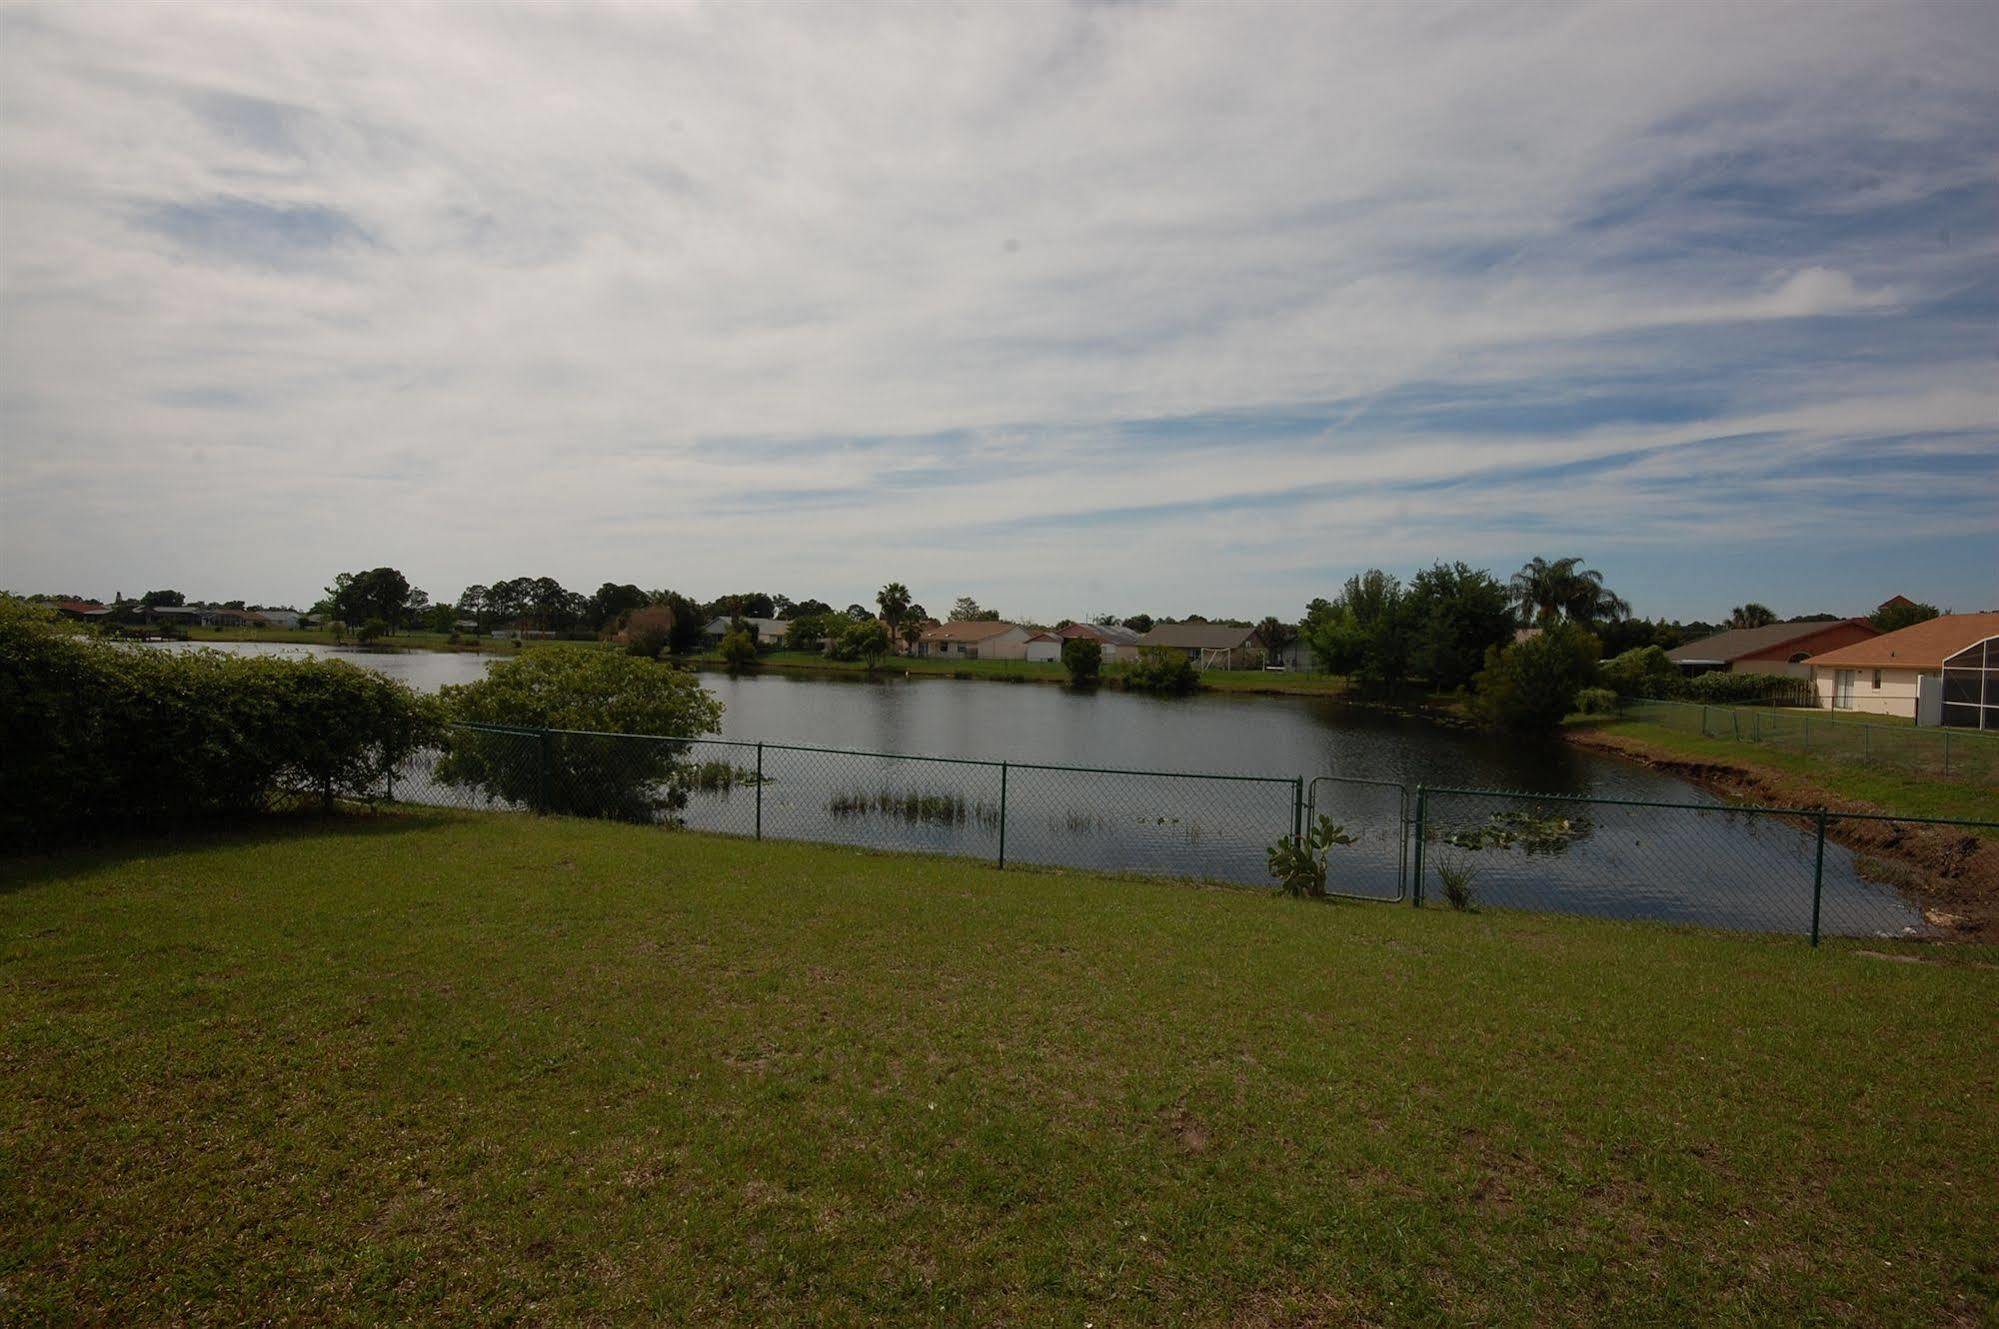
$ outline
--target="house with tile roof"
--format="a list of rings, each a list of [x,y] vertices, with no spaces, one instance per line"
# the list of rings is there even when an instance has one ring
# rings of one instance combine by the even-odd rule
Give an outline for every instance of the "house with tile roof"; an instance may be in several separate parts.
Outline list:
[[[923,658],[1024,660],[1027,656],[1027,643],[1035,634],[1018,624],[993,620],[970,620],[939,623],[926,628],[918,640],[916,654]]]
[[[1992,693],[1991,665],[1994,641],[1999,641],[1999,611],[1944,615],[1811,657],[1807,664],[1820,707],[1913,718],[1920,723],[1950,722],[1971,727],[1999,725],[1999,696]],[[1953,691],[1967,691],[1956,679],[1961,676],[1980,694],[1977,703],[1961,696],[1944,716],[1946,663],[1951,666]]]

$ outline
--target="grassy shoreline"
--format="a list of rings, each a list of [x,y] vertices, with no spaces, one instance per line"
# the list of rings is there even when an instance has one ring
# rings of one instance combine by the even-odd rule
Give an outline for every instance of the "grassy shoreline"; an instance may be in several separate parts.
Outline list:
[[[312,1315],[341,1322],[1068,1323],[1975,1323],[1999,1304],[1999,1149],[1985,1046],[1999,970],[1883,962],[1854,947],[1542,916],[1307,904],[1261,894],[560,820],[426,813],[271,826],[0,863],[2,1289],[25,1320],[238,1322]]]

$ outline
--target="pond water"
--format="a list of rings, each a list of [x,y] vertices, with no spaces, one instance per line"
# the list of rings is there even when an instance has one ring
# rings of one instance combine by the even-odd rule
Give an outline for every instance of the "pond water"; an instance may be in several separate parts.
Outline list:
[[[1050,685],[884,675],[873,679],[785,674],[701,677],[725,705],[722,740],[763,745],[764,784],[755,783],[756,749],[723,742],[695,744],[694,758],[733,775],[691,793],[677,817],[705,829],[984,856],[998,855],[1003,800],[1009,860],[1089,867],[1179,871],[1266,882],[1263,848],[1290,829],[1294,776],[1308,780],[1312,807],[1344,824],[1359,842],[1334,853],[1348,892],[1392,898],[1408,879],[1402,792],[1359,782],[1518,791],[1523,797],[1430,796],[1425,893],[1440,892],[1439,868],[1470,868],[1490,903],[1795,932],[1809,925],[1815,838],[1795,822],[1729,810],[1704,790],[1657,771],[1552,740],[1503,736],[1319,698],[1212,695],[1170,699],[1106,690],[1084,693]],[[1923,930],[1920,912],[1888,888],[1862,879],[1847,850],[1827,844],[1823,909],[1827,930],[1884,936]],[[221,642],[213,648],[237,653],[344,657],[428,691],[481,677],[494,655],[370,652],[309,645]],[[1468,852],[1441,837],[1482,832],[1508,817],[1574,811],[1523,796],[1554,794],[1699,805],[1679,810],[1591,805],[1565,837],[1529,856],[1516,845]],[[1115,772],[1195,772],[1272,777],[1272,783],[1058,770],[1049,767],[1111,768]],[[401,796],[463,802],[463,794],[410,778]],[[999,768],[859,754],[896,754],[1011,764],[1002,791]]]

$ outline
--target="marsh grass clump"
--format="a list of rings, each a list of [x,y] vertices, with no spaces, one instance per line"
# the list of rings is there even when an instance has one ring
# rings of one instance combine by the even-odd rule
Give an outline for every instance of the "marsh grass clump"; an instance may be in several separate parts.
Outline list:
[[[760,783],[770,783],[771,776],[759,776],[755,770],[738,766],[723,760],[710,760],[691,765],[686,772],[685,783],[688,789],[703,792],[724,792],[739,786],[754,786]]]
[[[885,788],[877,791],[843,791],[832,796],[827,805],[828,811],[840,817],[877,816],[913,823],[956,826],[972,824],[988,827],[998,826],[999,814],[997,808],[982,801],[969,801],[955,793],[896,791]]]

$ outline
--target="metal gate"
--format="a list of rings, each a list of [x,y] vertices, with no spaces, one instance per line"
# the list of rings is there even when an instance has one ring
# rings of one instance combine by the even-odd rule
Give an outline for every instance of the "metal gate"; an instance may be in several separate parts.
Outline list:
[[[1311,779],[1307,789],[1305,813],[1307,830],[1321,814],[1330,817],[1355,839],[1353,844],[1335,847],[1328,856],[1328,894],[1351,899],[1398,903],[1408,898],[1408,791],[1396,782],[1349,777],[1321,776]]]

